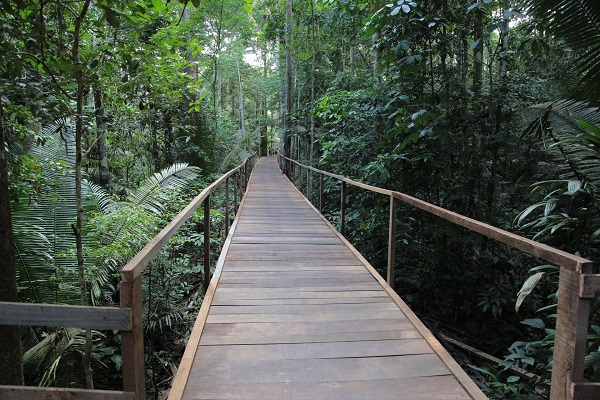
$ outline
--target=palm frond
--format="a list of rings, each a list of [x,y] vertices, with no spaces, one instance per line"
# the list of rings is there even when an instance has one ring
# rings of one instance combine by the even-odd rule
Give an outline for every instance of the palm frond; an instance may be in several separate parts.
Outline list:
[[[592,93],[597,93],[600,85],[600,4],[597,0],[526,0],[525,5],[528,14],[545,22],[549,33],[555,37],[564,39],[566,44],[578,52],[577,64],[584,74],[582,81],[586,83],[586,90]]]
[[[133,205],[143,207],[153,213],[159,215],[163,214],[167,206],[164,201],[172,190],[177,190],[185,188],[189,183],[198,177],[200,169],[184,163],[178,163],[166,168],[143,181],[137,189],[128,195],[127,202]]]

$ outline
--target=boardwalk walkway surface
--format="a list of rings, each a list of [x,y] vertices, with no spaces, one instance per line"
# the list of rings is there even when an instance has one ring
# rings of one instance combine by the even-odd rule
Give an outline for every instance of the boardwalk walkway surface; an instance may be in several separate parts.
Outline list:
[[[184,389],[172,389],[182,392],[184,399],[466,399],[485,397],[423,325],[368,264],[308,203],[281,173],[274,158],[262,158],[254,169],[246,196],[216,270],[189,344],[194,348],[186,352],[190,366],[179,367],[190,372]]]

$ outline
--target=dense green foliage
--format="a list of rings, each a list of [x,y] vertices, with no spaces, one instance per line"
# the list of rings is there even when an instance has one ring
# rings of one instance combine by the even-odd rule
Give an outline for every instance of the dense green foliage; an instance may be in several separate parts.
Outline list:
[[[271,146],[319,168],[415,196],[451,210],[596,260],[600,235],[600,118],[597,107],[600,8],[595,1],[529,0],[397,0],[393,1],[325,0],[291,0],[63,1],[19,0],[0,4],[0,107],[15,236],[18,291],[21,301],[105,305],[118,303],[118,270],[207,183],[254,151],[264,155]],[[535,384],[499,370],[518,365],[547,379],[551,360],[557,269],[404,205],[400,207],[397,233],[398,291],[416,312],[476,347],[507,359],[503,366],[477,366],[471,369],[498,396],[532,398]],[[202,216],[198,211],[152,263],[143,282],[149,393],[156,395],[169,384],[193,316],[201,300]],[[87,362],[81,355],[89,352],[96,388],[120,387],[119,334],[59,329],[23,328],[26,380],[28,384],[91,386],[80,372]],[[387,256],[388,199],[356,189],[349,189],[346,234],[375,267],[383,272]],[[586,375],[596,380],[600,375],[597,304],[593,308]],[[326,215],[336,222],[339,216],[339,184],[325,181]],[[221,194],[214,196],[211,229],[216,244],[224,239]]]

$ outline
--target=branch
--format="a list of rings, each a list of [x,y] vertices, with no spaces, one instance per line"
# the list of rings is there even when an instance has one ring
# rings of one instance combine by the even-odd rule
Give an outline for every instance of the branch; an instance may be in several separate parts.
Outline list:
[[[176,25],[177,27],[181,23],[185,13],[189,0],[186,0],[184,4],[183,9],[181,13],[180,17]]]
[[[16,53],[28,56],[34,59],[41,64],[47,74],[48,73],[50,77],[58,91],[71,100],[75,100],[76,98],[68,93],[62,88],[53,72],[47,65],[44,60],[43,60],[36,55],[26,52],[18,52]]]

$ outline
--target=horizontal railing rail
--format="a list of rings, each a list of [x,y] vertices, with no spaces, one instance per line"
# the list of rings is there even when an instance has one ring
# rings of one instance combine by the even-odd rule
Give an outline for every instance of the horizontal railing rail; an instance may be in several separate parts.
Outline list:
[[[560,267],[559,288],[551,385],[551,400],[576,399],[600,399],[600,384],[584,382],[584,366],[590,307],[591,301],[600,295],[600,275],[592,273],[593,262],[589,260],[515,234],[440,207],[400,192],[381,188],[366,184],[304,164],[278,153],[280,165],[287,161],[299,168],[299,175],[305,168],[307,175],[307,198],[312,198],[312,173],[319,173],[319,211],[323,213],[323,177],[333,178],[341,182],[340,201],[340,233],[344,234],[346,209],[346,184],[390,197],[388,249],[387,282],[393,289],[395,281],[396,225],[396,209],[398,200],[411,205],[450,222],[552,263]]]
[[[89,399],[145,399],[145,379],[142,294],[142,278],[144,269],[178,230],[191,216],[202,203],[204,211],[204,289],[208,287],[210,280],[210,195],[219,187],[225,183],[225,232],[227,236],[230,219],[230,180],[233,180],[233,203],[235,212],[247,185],[252,168],[253,153],[242,163],[226,173],[203,190],[155,237],[122,268],[120,286],[120,307],[101,307],[28,303],[0,302],[0,325],[54,326],[104,330],[121,330],[121,342],[123,381],[123,391],[90,390],[67,388],[51,388],[16,386],[0,386],[0,399],[69,398],[73,397]]]

